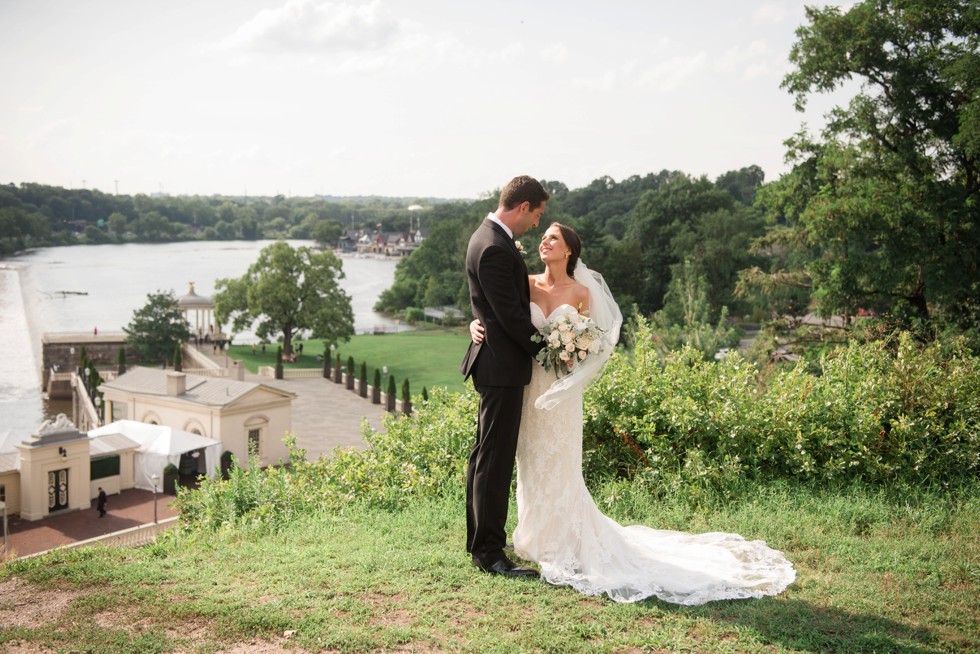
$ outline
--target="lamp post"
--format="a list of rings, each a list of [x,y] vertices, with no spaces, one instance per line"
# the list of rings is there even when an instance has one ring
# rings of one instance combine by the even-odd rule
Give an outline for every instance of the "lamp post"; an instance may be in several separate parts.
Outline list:
[[[157,507],[157,485],[160,479],[159,475],[153,474],[151,477],[151,481],[153,485],[154,514],[154,524],[158,524]]]
[[[3,525],[2,529],[3,535],[3,547],[0,551],[0,560],[6,555],[8,548],[8,534],[7,511],[5,501],[0,501],[0,512],[2,512],[2,521]]]
[[[388,376],[388,368],[386,365],[382,367],[383,378],[382,379],[382,391],[384,394],[386,407],[390,405],[390,398],[388,398],[388,386],[387,382]]]

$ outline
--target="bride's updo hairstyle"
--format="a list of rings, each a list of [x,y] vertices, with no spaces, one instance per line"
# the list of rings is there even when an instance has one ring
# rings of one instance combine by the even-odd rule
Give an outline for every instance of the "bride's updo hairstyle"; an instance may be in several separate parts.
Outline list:
[[[566,264],[566,271],[569,276],[574,278],[574,271],[578,260],[581,254],[581,241],[578,235],[572,228],[562,224],[555,222],[551,225],[557,227],[560,231],[564,240],[570,251]]]

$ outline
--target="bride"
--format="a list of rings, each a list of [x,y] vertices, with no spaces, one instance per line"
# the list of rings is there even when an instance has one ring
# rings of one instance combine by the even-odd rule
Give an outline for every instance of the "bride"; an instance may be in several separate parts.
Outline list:
[[[537,249],[546,269],[542,274],[529,276],[532,322],[542,331],[563,313],[591,318],[603,331],[603,349],[574,364],[560,377],[541,366],[534,366],[531,381],[524,394],[524,407],[517,452],[517,495],[518,523],[513,536],[515,553],[540,565],[542,578],[553,585],[566,585],[588,595],[606,595],[618,602],[631,602],[651,597],[678,604],[694,605],[716,600],[750,598],[781,593],[795,578],[795,570],[781,552],[769,548],[763,541],[749,541],[733,533],[708,533],[697,535],[638,526],[622,526],[600,512],[585,484],[582,472],[583,390],[601,370],[618,339],[622,316],[602,277],[580,262],[581,243],[576,233],[568,227],[554,222],[546,231]],[[483,340],[482,326],[474,320],[470,332],[475,341]]]

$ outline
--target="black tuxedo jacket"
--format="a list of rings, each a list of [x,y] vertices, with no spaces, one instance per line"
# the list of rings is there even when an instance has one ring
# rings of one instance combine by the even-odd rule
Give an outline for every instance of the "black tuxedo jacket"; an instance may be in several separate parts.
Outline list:
[[[484,341],[478,345],[471,342],[460,367],[465,378],[472,376],[476,386],[523,386],[530,382],[532,359],[542,348],[544,344],[532,342],[531,337],[538,332],[531,322],[527,268],[513,241],[500,226],[486,218],[470,238],[466,258],[466,267],[472,311],[485,327]]]

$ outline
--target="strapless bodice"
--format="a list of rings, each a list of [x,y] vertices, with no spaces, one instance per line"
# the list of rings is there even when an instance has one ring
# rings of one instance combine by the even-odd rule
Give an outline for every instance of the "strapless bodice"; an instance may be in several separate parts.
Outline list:
[[[531,312],[531,320],[533,325],[540,330],[546,327],[559,315],[563,313],[571,313],[577,315],[577,311],[572,305],[566,304],[562,304],[555,308],[550,314],[546,316],[543,309],[536,303],[530,302]]]

